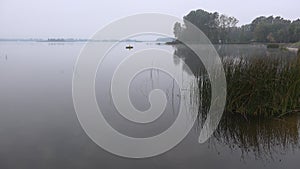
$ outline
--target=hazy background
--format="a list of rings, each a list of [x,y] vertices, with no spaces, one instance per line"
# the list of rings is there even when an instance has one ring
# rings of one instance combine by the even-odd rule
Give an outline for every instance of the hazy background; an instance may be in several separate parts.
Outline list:
[[[193,9],[203,9],[212,12],[216,11],[228,15],[234,16],[240,21],[238,25],[249,23],[258,16],[263,15],[279,15],[288,19],[296,19],[299,15],[299,0],[281,0],[277,1],[271,0],[253,0],[249,1],[235,0],[220,1],[214,0],[153,0],[149,1],[137,0],[106,0],[41,0],[0,0],[0,38],[37,38],[60,37],[66,38],[70,37],[75,38],[89,38],[94,33],[102,27],[119,18],[138,13],[155,12],[169,14],[177,16],[181,18]]]

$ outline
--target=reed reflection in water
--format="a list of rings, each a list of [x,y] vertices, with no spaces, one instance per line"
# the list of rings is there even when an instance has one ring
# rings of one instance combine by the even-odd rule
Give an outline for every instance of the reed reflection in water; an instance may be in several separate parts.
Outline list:
[[[246,159],[251,156],[253,156],[257,159],[268,160],[277,160],[278,155],[283,155],[289,152],[299,149],[299,123],[300,117],[297,113],[279,118],[261,117],[263,116],[251,117],[241,113],[225,112],[219,125],[213,136],[210,140],[210,145],[222,145],[227,146],[234,152],[240,152],[242,159]],[[295,59],[296,55],[295,53],[284,50],[277,49],[269,50],[263,45],[216,45],[215,48],[224,62],[230,62],[234,63],[233,65],[242,61],[249,63],[253,60],[258,59],[279,59],[281,62],[279,70],[280,69]],[[209,109],[211,92],[211,87],[209,83],[209,79],[206,71],[202,63],[196,55],[190,49],[183,45],[176,45],[175,48],[174,54],[184,60],[199,80],[200,96],[192,96],[195,97],[200,97],[200,104],[198,116],[198,129],[200,130],[206,118],[207,113]],[[179,62],[174,58],[174,63]],[[230,90],[227,92],[234,92],[234,90]],[[238,89],[236,92],[240,92]]]
[[[273,119],[245,119],[244,117],[236,115],[228,115],[228,114],[223,117],[218,129],[214,134],[214,137],[212,143],[216,141],[221,144],[229,146],[233,151],[241,151],[241,158],[245,159],[249,156],[254,155],[255,158],[265,160],[276,160],[277,155],[281,155],[299,149],[299,115],[292,115],[281,119],[277,118]]]

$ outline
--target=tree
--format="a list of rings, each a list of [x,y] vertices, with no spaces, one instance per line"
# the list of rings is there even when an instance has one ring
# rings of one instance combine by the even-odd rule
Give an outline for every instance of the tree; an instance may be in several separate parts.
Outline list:
[[[182,30],[181,23],[177,22],[174,24],[174,34],[176,38],[179,38],[182,33]]]
[[[191,11],[188,15],[184,16],[184,24],[175,23],[174,28],[174,33],[175,37],[180,38],[178,37],[184,38],[188,41],[193,41],[195,40],[190,28],[189,27],[188,21],[197,27],[209,38],[212,43],[219,43],[220,40],[223,43],[248,43],[253,41],[262,42],[274,42],[281,43],[296,42],[300,41],[300,19],[296,20],[292,22],[283,18],[279,16],[275,17],[271,16],[267,17],[265,16],[261,16],[256,18],[249,24],[238,27],[236,26],[238,22],[236,18],[227,16],[227,15],[217,13],[217,12],[212,13],[199,9],[200,10]]]
[[[233,17],[229,17],[225,15],[222,14],[219,18],[219,40],[224,43],[224,42],[227,43],[232,41],[231,38],[228,37],[230,33],[235,32],[237,33],[235,28],[238,21],[237,19]],[[234,36],[234,34],[231,34],[231,36]]]
[[[191,11],[188,15],[184,16],[184,20],[185,22],[188,21],[193,24],[197,27],[214,43],[216,43],[218,40],[218,33],[219,19],[219,15],[217,12],[213,13],[210,13],[200,9],[199,10],[193,11]],[[190,24],[184,24],[188,27],[186,27],[185,32],[187,32],[190,30],[188,26]]]
[[[290,41],[292,42],[296,42],[300,41],[300,19],[293,21],[290,26],[289,29],[288,33],[289,32]]]

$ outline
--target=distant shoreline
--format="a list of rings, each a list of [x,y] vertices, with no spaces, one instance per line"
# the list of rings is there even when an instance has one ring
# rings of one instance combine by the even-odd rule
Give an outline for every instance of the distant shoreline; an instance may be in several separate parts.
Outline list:
[[[79,42],[129,42],[133,43],[146,42],[160,43],[164,43],[166,41],[154,40],[145,40],[127,39],[123,40],[109,39],[98,40],[92,39],[84,39],[66,38],[68,39],[60,38],[47,38],[49,39],[35,38],[24,39],[14,38],[11,39],[7,38],[0,38],[0,42],[51,42],[58,43]]]

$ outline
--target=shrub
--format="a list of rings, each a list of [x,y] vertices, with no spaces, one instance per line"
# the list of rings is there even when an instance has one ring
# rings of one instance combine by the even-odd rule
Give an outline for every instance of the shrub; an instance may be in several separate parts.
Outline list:
[[[267,48],[275,48],[276,49],[280,47],[280,45],[278,44],[271,43],[273,44],[267,44]]]

